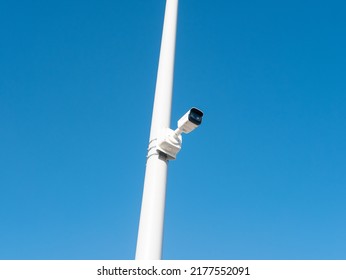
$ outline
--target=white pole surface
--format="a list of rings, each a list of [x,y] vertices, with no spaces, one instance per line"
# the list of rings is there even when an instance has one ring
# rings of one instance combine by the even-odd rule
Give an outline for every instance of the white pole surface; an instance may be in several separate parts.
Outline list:
[[[163,230],[165,203],[167,173],[168,161],[166,156],[158,153],[156,149],[157,136],[160,130],[170,126],[172,95],[173,86],[174,64],[177,18],[178,8],[178,0],[167,0],[166,4],[164,22],[157,78],[155,95],[152,118],[149,144],[145,176],[141,210],[136,252],[136,259],[151,260],[161,260],[162,252]]]

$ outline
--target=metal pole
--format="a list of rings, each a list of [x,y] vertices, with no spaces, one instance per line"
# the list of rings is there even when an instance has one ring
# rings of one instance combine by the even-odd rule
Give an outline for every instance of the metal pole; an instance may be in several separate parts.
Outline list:
[[[142,202],[139,226],[136,253],[136,259],[153,260],[161,260],[162,252],[163,230],[165,203],[167,173],[168,161],[166,155],[158,153],[156,149],[157,136],[161,129],[170,127],[173,81],[175,48],[178,5],[178,0],[167,0],[166,4],[159,63],[157,77],[155,95],[152,118],[150,136],[147,159]]]

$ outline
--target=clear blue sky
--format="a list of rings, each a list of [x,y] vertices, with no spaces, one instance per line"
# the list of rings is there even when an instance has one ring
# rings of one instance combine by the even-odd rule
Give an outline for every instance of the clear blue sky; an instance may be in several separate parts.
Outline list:
[[[176,161],[170,162],[168,183],[163,258],[168,259],[346,259],[346,1],[272,1],[180,0],[179,11],[172,121],[172,126],[193,105],[205,111],[204,122],[198,130],[184,138],[183,148]],[[151,116],[165,3],[161,0],[97,1],[4,1],[0,1],[0,259],[134,259]]]

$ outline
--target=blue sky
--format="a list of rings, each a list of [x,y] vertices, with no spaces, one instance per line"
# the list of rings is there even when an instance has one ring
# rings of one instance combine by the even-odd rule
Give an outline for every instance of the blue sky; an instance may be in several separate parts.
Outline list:
[[[164,259],[346,259],[346,253],[346,53],[346,1],[214,1],[180,0],[179,9],[172,121],[172,126],[192,105],[200,108],[206,113],[201,127],[184,138],[183,148],[177,159],[169,163],[163,255]],[[165,4],[164,0],[94,1],[0,1],[0,259],[134,259],[146,157]]]

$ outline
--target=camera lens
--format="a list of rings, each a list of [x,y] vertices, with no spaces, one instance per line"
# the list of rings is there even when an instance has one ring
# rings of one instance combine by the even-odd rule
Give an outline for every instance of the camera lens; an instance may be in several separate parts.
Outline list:
[[[190,111],[189,117],[189,121],[190,121],[195,124],[198,125],[200,125],[202,121],[203,112],[195,108],[192,108]]]

